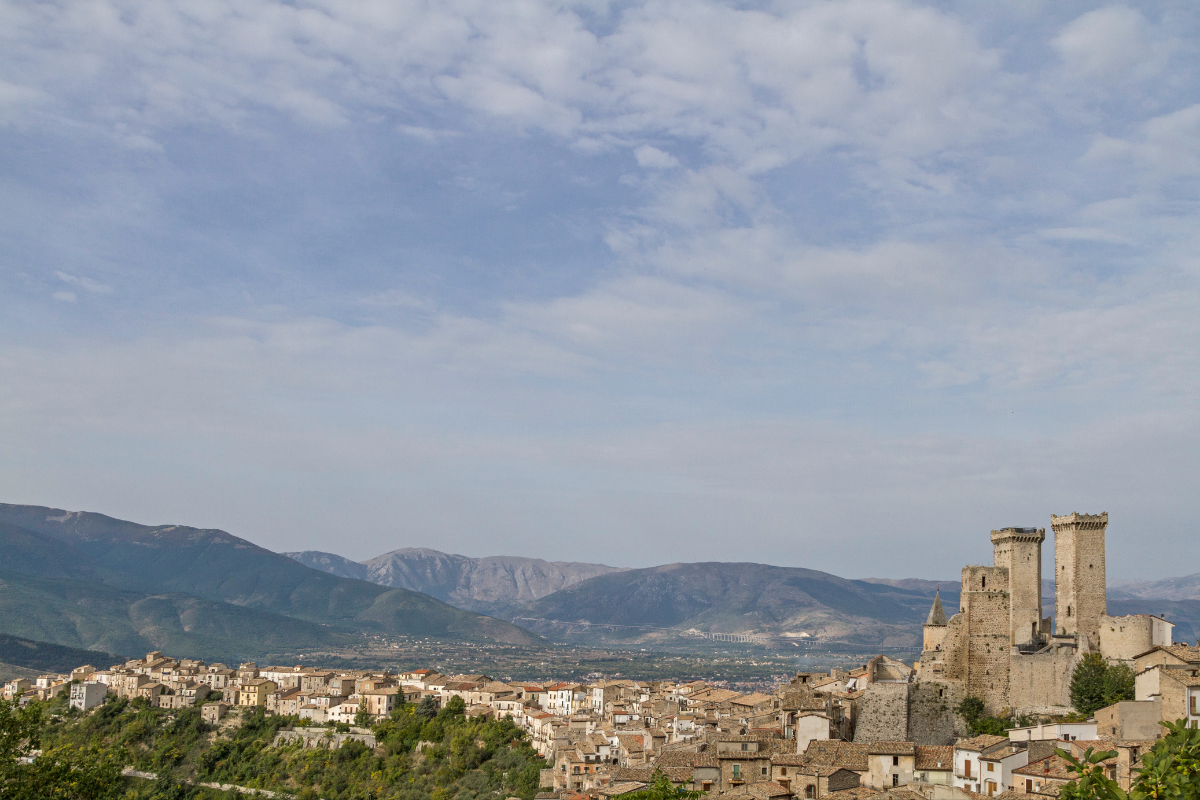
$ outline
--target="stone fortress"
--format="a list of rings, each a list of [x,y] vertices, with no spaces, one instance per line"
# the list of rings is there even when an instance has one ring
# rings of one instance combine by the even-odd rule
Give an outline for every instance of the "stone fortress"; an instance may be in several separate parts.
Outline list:
[[[1042,545],[1046,537],[1044,528],[1007,528],[992,531],[993,566],[967,566],[962,571],[959,613],[947,618],[938,594],[924,626],[923,653],[910,677],[868,683],[862,716],[872,715],[888,730],[865,730],[863,735],[943,745],[966,733],[952,708],[966,696],[983,700],[988,714],[1062,715],[1071,712],[1069,685],[1074,668],[1087,653],[1099,653],[1109,661],[1131,664],[1134,657],[1156,646],[1172,644],[1172,624],[1158,617],[1141,615],[1114,617],[1107,615],[1105,545],[1108,514],[1050,515],[1054,539],[1054,615],[1042,616]]]

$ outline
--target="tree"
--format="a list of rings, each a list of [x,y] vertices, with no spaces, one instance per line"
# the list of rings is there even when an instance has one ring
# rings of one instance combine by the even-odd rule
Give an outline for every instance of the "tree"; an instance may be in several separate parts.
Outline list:
[[[364,704],[360,704],[359,709],[355,716],[355,726],[362,728],[370,728],[374,721],[374,717],[369,712]]]
[[[1134,699],[1134,675],[1129,667],[1122,664],[1110,666],[1101,655],[1093,653],[1084,656],[1073,672],[1070,689],[1072,704],[1081,715],[1089,717],[1098,710],[1114,703]]]
[[[1091,653],[1084,656],[1073,672],[1070,687],[1070,698],[1075,709],[1081,714],[1089,716],[1097,710],[1106,706],[1106,678],[1109,668],[1103,657],[1095,653]]]
[[[437,702],[430,695],[421,700],[415,711],[416,715],[426,720],[430,720],[437,716],[438,712]]]
[[[1116,782],[1106,776],[1101,762],[1116,755],[1114,751],[1094,752],[1089,748],[1081,760],[1062,750],[1055,751],[1069,763],[1069,768],[1079,776],[1075,781],[1062,787],[1060,796],[1065,800],[1192,800],[1200,796],[1200,730],[1187,727],[1187,720],[1181,719],[1174,723],[1161,723],[1169,732],[1142,758],[1142,766],[1133,780],[1129,792],[1122,791]]]
[[[621,796],[621,800],[696,800],[703,796],[703,792],[686,789],[682,786],[677,786],[664,774],[656,769],[647,788]]]
[[[50,749],[27,763],[20,761],[22,755],[40,747],[44,710],[40,703],[30,703],[23,708],[15,701],[0,701],[0,796],[8,800],[107,800],[119,797],[122,787],[120,751],[102,754],[98,749],[65,746]]]
[[[1110,705],[1117,702],[1133,700],[1135,696],[1135,676],[1133,670],[1125,664],[1109,665],[1105,676],[1104,683],[1105,705]]]

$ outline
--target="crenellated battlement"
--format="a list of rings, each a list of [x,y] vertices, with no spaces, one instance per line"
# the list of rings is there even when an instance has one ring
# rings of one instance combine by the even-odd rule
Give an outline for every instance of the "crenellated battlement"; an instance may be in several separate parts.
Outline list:
[[[1056,532],[1070,530],[1104,530],[1108,523],[1108,515],[1106,511],[1096,515],[1082,514],[1074,511],[1071,515],[1058,516],[1051,514],[1051,527]]]

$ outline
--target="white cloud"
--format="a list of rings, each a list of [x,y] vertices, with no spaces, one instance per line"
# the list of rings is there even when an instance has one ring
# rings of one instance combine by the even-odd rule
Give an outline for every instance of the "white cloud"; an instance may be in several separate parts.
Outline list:
[[[1150,54],[1151,50],[1148,39],[1145,20],[1138,11],[1124,6],[1115,5],[1085,13],[1067,25],[1053,43],[1070,72],[1082,77],[1113,77],[1127,72]]]
[[[669,153],[649,145],[643,145],[635,148],[634,153],[639,166],[652,169],[669,169],[679,165],[678,159]]]
[[[76,293],[68,291],[53,292],[51,296],[55,299],[60,301],[73,303],[77,301],[77,297]]]

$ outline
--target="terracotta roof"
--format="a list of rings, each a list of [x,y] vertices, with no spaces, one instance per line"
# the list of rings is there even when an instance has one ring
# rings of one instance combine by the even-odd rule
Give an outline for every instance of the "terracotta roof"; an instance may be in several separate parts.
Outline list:
[[[612,779],[614,782],[627,781],[637,781],[647,783],[651,781],[654,771],[653,767],[645,766],[640,767],[619,768],[613,772]]]
[[[953,768],[953,746],[927,746],[917,745],[914,770],[949,770]]]
[[[775,754],[771,756],[771,764],[787,766],[799,766],[808,763],[807,755],[795,753],[786,753],[784,754]]]
[[[696,754],[693,760],[693,768],[715,768],[719,766],[718,760],[714,754],[706,753]]]
[[[1070,768],[1069,762],[1056,754],[1027,765],[1013,770],[1013,774],[1037,778],[1067,781],[1073,780],[1078,776]]]
[[[790,796],[791,792],[775,782],[751,783],[744,786],[744,791],[748,794],[760,800],[766,800],[769,798]]]
[[[888,741],[874,741],[866,743],[869,754],[895,755],[915,755],[915,744],[912,742]]]
[[[842,767],[856,771],[863,772],[868,770],[867,748],[865,744],[847,742],[838,740],[813,740],[809,745],[805,753],[808,763],[816,765],[825,765]]]
[[[954,749],[959,750],[968,750],[978,752],[982,752],[987,749],[1001,743],[1009,741],[1007,737],[986,734],[962,740],[955,743]]]

